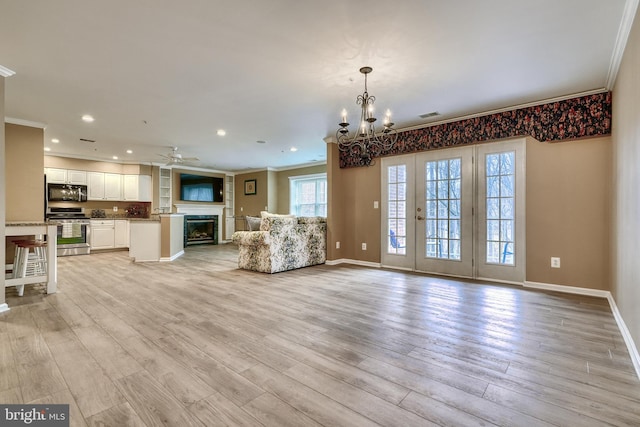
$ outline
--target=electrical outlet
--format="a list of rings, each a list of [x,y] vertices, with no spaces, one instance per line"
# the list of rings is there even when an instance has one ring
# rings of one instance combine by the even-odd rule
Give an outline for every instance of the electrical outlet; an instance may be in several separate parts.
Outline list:
[[[367,249],[367,245],[366,243],[362,243],[361,248],[362,246],[362,250],[366,251]]]
[[[118,212],[118,206],[113,206],[113,212]]]
[[[240,207],[240,212],[243,212],[243,207]]]
[[[551,267],[554,268],[560,268],[561,264],[561,261],[559,257],[551,257]]]
[[[373,205],[374,209],[378,209],[379,207],[379,203],[378,201],[374,201]]]
[[[340,249],[341,245],[342,244],[338,241],[336,241],[336,249]]]

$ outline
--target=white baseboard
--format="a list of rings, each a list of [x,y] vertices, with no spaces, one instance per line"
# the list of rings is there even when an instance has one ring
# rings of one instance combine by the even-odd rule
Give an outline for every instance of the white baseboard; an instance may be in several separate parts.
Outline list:
[[[6,312],[10,310],[9,306],[5,303],[1,304],[0,305],[0,313]]]
[[[382,264],[378,263],[365,261],[348,259],[339,259],[335,260],[327,260],[325,263],[328,265],[350,264],[368,267],[375,268],[380,268]]]
[[[524,281],[524,288],[530,288],[554,291],[564,293],[577,294],[581,295],[598,297],[603,298],[608,298],[611,292],[602,290],[569,286],[563,285],[551,284],[538,282]]]
[[[610,292],[607,298],[619,329],[622,335],[628,350],[638,378],[640,378],[640,355],[633,339],[617,307],[617,304]]]
[[[183,255],[185,254],[184,250],[181,250],[181,251],[177,253],[171,257],[161,257],[159,261],[162,262],[169,262],[174,260],[178,258]]]

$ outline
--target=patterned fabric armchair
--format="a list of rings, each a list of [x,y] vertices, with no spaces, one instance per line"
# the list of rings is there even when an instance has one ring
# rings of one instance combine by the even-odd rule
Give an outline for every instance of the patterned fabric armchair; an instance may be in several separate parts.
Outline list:
[[[268,273],[272,273],[325,263],[326,259],[326,218],[320,217],[269,217],[262,218],[260,231],[238,231],[233,234],[232,239],[239,247],[239,257],[238,264],[239,268]]]

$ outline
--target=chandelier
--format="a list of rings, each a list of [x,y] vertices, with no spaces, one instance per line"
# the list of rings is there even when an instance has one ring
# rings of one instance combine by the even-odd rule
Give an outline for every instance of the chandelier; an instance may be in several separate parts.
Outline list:
[[[360,125],[353,135],[349,134],[346,109],[342,109],[342,121],[336,134],[339,150],[343,152],[347,152],[360,158],[361,165],[368,166],[374,164],[373,157],[378,156],[393,147],[397,139],[397,132],[393,127],[394,123],[391,122],[391,112],[387,110],[383,122],[383,126],[377,133],[375,128],[374,105],[375,97],[369,95],[367,88],[367,75],[372,72],[372,67],[362,67],[359,71],[364,74],[365,80],[364,93],[357,96],[356,103],[360,106],[361,110]]]

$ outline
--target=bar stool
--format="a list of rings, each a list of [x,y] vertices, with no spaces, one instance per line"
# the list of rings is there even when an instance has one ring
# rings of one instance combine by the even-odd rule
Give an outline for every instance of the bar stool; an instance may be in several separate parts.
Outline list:
[[[47,274],[47,257],[46,252],[47,242],[38,240],[18,240],[14,242],[15,246],[15,250],[13,270],[13,278],[23,278],[33,276],[43,276]],[[23,296],[24,290],[24,284],[16,286],[19,296]]]

